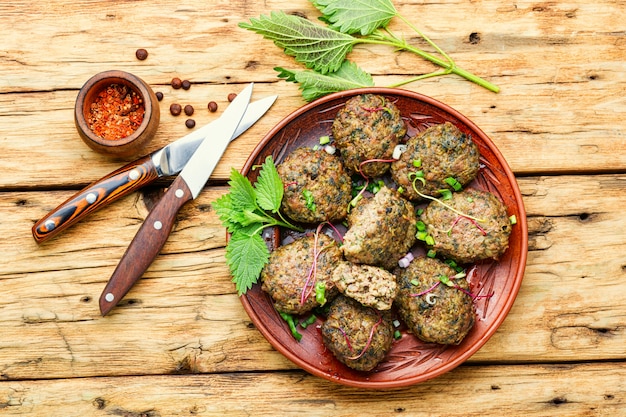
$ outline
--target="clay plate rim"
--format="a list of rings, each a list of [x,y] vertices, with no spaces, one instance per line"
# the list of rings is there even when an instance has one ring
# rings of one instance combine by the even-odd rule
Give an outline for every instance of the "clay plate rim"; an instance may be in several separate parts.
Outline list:
[[[290,151],[304,144],[311,146],[321,135],[330,133],[330,124],[335,113],[349,97],[366,93],[379,94],[396,101],[406,120],[409,105],[410,119],[419,126],[451,121],[471,136],[479,146],[484,174],[473,186],[497,192],[505,201],[509,214],[515,214],[517,221],[510,238],[510,247],[498,262],[487,262],[476,267],[480,275],[489,277],[483,281],[479,276],[476,284],[480,291],[502,291],[490,299],[485,298],[480,309],[477,301],[477,324],[459,346],[441,346],[424,344],[403,330],[403,338],[395,343],[386,360],[371,372],[354,371],[337,361],[330,352],[323,348],[318,327],[320,321],[304,330],[302,342],[298,342],[293,338],[287,326],[272,306],[270,298],[255,284],[241,299],[242,305],[256,327],[274,348],[299,367],[316,376],[348,386],[372,389],[382,389],[403,387],[426,381],[450,371],[464,362],[485,344],[505,319],[515,300],[522,282],[527,258],[528,238],[525,208],[513,173],[502,155],[490,138],[472,122],[456,110],[430,97],[407,90],[377,87],[350,90],[331,94],[306,105],[291,113],[266,134],[246,161],[242,173],[254,182],[257,174],[252,168],[263,161],[267,155],[272,154],[277,164]],[[488,306],[495,299],[495,306]]]

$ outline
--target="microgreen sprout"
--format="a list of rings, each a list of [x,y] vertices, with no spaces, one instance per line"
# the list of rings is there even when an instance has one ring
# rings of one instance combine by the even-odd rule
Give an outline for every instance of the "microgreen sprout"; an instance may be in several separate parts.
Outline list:
[[[479,225],[477,221],[467,216],[461,215],[459,215],[454,221],[450,228],[445,232],[449,235],[451,235],[453,228],[458,224],[460,220],[465,219],[475,226],[483,236],[486,236],[487,234],[486,230],[481,226]]]
[[[450,210],[460,215],[474,220],[478,222],[485,222],[485,220],[471,216],[467,214],[461,212],[448,204],[445,203],[440,199],[422,193],[417,189],[416,182],[420,177],[410,175],[413,173],[409,173],[409,178],[412,182],[412,186],[415,192],[421,197],[438,203]],[[424,181],[423,179],[420,180]]]
[[[371,345],[375,332],[379,325],[382,323],[383,319],[382,315],[376,310],[374,310],[378,316],[378,321],[374,324],[370,330],[370,331],[366,344],[359,354],[355,356],[351,357],[346,358],[352,360],[357,360],[359,359],[364,355]],[[346,334],[346,340],[348,339]],[[344,334],[345,336],[345,331]]]
[[[307,299],[314,290],[315,292],[315,297],[317,302],[321,305],[324,303],[319,303],[318,296],[318,291],[322,291],[318,287],[319,284],[324,285],[324,290],[325,292],[325,287],[324,283],[317,283],[317,264],[320,254],[326,249],[330,247],[334,244],[334,241],[318,250],[319,235],[324,226],[328,223],[338,233],[337,229],[328,222],[324,222],[319,224],[314,235],[313,256],[313,260],[303,287],[301,293],[300,304],[304,304]]]
[[[369,163],[391,163],[396,161],[396,159],[372,159],[363,161],[359,165],[359,174],[366,180],[365,185],[361,188],[359,192],[350,202],[348,206],[348,212],[350,212],[351,208],[356,206],[358,202],[362,197],[362,195],[368,187],[370,183],[370,178],[364,174],[363,169],[364,166]],[[381,189],[383,185],[384,187],[384,182],[380,181],[379,183]]]

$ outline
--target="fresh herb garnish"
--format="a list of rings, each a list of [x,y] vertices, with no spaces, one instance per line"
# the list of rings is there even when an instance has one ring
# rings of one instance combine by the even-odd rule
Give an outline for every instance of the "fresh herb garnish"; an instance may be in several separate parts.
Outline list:
[[[491,83],[457,66],[450,56],[446,53],[409,21],[397,12],[391,0],[312,0],[313,5],[322,12],[320,20],[326,22],[328,26],[319,25],[301,17],[280,12],[273,12],[268,16],[262,15],[257,19],[251,19],[249,23],[239,23],[240,27],[260,34],[274,43],[309,69],[304,71],[293,71],[278,67],[279,77],[299,83],[304,99],[309,101],[332,92],[374,85],[371,75],[361,69],[355,64],[345,59],[356,44],[378,44],[392,47],[396,51],[408,51],[442,68],[441,70],[419,75],[391,86],[396,87],[419,80],[454,73],[494,92],[498,92],[499,88]],[[431,53],[411,45],[402,37],[391,32],[387,26],[394,16],[401,20],[436,52]]]
[[[301,231],[299,227],[293,225],[283,217],[279,210],[283,196],[284,188],[271,156],[268,156],[262,165],[255,186],[249,180],[235,169],[232,169],[229,183],[230,191],[212,204],[220,220],[230,233],[231,237],[226,248],[226,257],[238,294],[242,295],[257,281],[261,271],[269,259],[269,250],[260,233],[265,227],[280,226]],[[278,218],[271,216],[268,212],[278,216]]]
[[[311,191],[307,189],[302,189],[302,194],[305,199],[305,204],[308,210],[315,212],[316,210],[316,206],[315,202],[314,197]]]

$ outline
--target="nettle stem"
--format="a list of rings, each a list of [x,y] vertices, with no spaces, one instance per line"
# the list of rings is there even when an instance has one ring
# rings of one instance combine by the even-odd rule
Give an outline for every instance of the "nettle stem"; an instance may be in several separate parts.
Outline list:
[[[387,34],[380,31],[374,33],[368,37],[360,38],[359,42],[363,43],[378,44],[392,46],[400,50],[405,50],[413,53],[443,68],[445,70],[426,74],[412,78],[410,80],[393,85],[391,87],[403,85],[415,81],[427,78],[453,73],[477,84],[493,92],[498,93],[501,88],[476,75],[457,66],[455,62],[439,47],[431,40],[412,24],[402,16],[398,14],[397,17],[403,21],[441,55],[443,59],[411,45],[404,40],[399,38],[387,29],[384,30]]]

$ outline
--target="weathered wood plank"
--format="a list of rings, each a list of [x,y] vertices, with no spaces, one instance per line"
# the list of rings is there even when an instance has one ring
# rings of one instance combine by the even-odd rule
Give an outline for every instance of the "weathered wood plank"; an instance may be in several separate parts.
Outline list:
[[[297,371],[268,374],[242,373],[211,375],[73,379],[48,381],[16,381],[0,382],[0,411],[7,416],[57,416],[71,417],[116,415],[123,416],[170,417],[185,416],[256,416],[260,417],[291,416],[331,416],[343,417],[365,415],[375,417],[387,417],[392,415],[461,417],[493,415],[536,416],[614,416],[622,414],[626,406],[626,368],[623,363],[604,364],[501,366],[463,366],[439,378],[407,388],[382,391],[371,391],[341,386]]]
[[[0,5],[0,19],[11,23],[1,26],[7,35],[0,37],[0,125],[4,162],[13,175],[0,177],[0,188],[73,187],[91,182],[120,164],[95,154],[79,141],[72,122],[72,107],[78,88],[93,74],[113,67],[134,72],[166,95],[162,105],[164,117],[158,134],[149,151],[164,145],[186,133],[182,118],[168,116],[170,102],[192,103],[198,110],[194,116],[199,126],[218,116],[205,111],[206,102],[215,98],[224,109],[226,95],[250,80],[259,83],[258,97],[271,92],[282,96],[274,109],[252,131],[231,147],[226,162],[219,167],[213,178],[226,179],[230,166],[240,167],[263,135],[281,119],[303,104],[295,85],[277,80],[273,66],[299,67],[272,43],[251,32],[238,28],[237,23],[278,8],[316,18],[318,14],[308,1],[244,4],[237,2],[133,2],[49,2],[44,6],[29,2]],[[422,24],[425,31],[457,60],[458,64],[502,86],[502,92],[496,95],[457,77],[436,78],[405,87],[435,97],[467,115],[495,141],[515,171],[521,174],[592,171],[617,172],[626,168],[626,149],[623,92],[626,86],[623,64],[626,35],[621,25],[622,2],[609,0],[598,3],[557,5],[552,3],[519,2],[509,7],[497,1],[475,2],[448,2],[436,6],[405,3],[397,7],[410,20]],[[351,57],[374,75],[377,85],[391,85],[412,74],[432,71],[431,65],[405,53],[394,55],[383,46],[357,46]],[[190,91],[172,90],[167,84],[174,75],[190,79],[194,84]],[[133,51],[142,46],[151,52],[147,61],[136,61]],[[391,28],[408,34],[408,28],[394,19]],[[76,47],[89,38],[89,47]],[[28,129],[28,140],[24,140],[23,129]]]
[[[10,379],[105,375],[120,375],[174,372],[178,369],[206,372],[294,368],[292,364],[277,354],[251,325],[236,296],[224,262],[224,231],[209,204],[223,192],[224,188],[209,189],[181,211],[175,229],[162,252],[139,283],[131,290],[121,307],[105,318],[100,317],[96,302],[105,283],[147,213],[146,202],[150,202],[154,194],[129,196],[38,247],[30,235],[30,225],[69,193],[26,192],[0,194],[0,211],[6,215],[0,226],[0,235],[14,237],[0,241],[0,251],[6,260],[0,276],[3,292],[0,320],[4,335],[0,342],[0,373]],[[626,236],[621,208],[626,202],[623,176],[532,177],[519,179],[529,216],[530,248],[526,274],[518,299],[501,328],[487,344],[471,358],[471,362],[624,360],[626,307],[622,295],[626,290]]]

